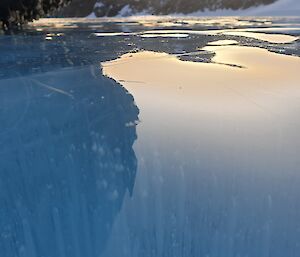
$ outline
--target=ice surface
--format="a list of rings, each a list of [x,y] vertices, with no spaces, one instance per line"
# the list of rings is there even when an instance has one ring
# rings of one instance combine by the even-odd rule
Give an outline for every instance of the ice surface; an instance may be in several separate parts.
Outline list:
[[[0,248],[1,256],[47,257],[58,256],[99,256],[103,250],[111,229],[113,222],[121,208],[125,194],[132,194],[136,170],[136,157],[131,146],[136,138],[135,127],[138,111],[131,95],[127,94],[126,90],[107,79],[101,77],[96,67],[88,67],[69,70],[44,73],[42,75],[18,77],[0,80],[1,117],[0,143],[1,147],[0,180]],[[134,125],[127,126],[128,122]]]
[[[88,20],[82,19],[47,19],[34,23],[21,33],[14,35],[0,35],[0,241],[0,257],[131,257],[150,256],[197,257],[201,256],[224,257],[245,257],[249,256],[296,257],[300,251],[299,238],[300,193],[299,186],[299,81],[298,77],[300,49],[298,40],[286,44],[272,43],[257,39],[211,32],[235,29],[299,37],[299,19],[273,18],[217,18],[211,19],[146,17],[141,18]],[[117,66],[130,67],[134,60],[137,65],[117,78],[119,83],[104,76],[100,63],[121,73]],[[202,33],[189,33],[189,37],[140,37],[158,30],[171,31],[165,34],[176,34],[180,31],[205,31]],[[235,45],[220,45],[225,42],[235,42]],[[147,54],[146,60],[141,53]]]

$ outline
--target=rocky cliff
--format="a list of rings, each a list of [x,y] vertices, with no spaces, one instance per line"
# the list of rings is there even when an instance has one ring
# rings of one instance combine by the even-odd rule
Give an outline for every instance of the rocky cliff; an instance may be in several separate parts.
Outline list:
[[[8,29],[12,26],[20,26],[24,23],[31,21],[50,14],[66,5],[72,1],[70,0],[0,0],[0,23],[4,29]]]
[[[223,9],[232,9],[230,10],[246,9],[252,7],[274,3],[277,0],[187,0],[122,0],[88,0],[84,1],[80,0],[73,0],[71,4],[68,7],[64,8],[60,14],[65,17],[70,17],[79,16],[84,17],[91,13],[94,13],[96,17],[110,16],[109,17],[118,15],[122,16],[133,15],[137,13],[141,13],[157,15],[163,15],[177,13],[181,13],[186,14],[195,12],[208,10],[213,11]]]

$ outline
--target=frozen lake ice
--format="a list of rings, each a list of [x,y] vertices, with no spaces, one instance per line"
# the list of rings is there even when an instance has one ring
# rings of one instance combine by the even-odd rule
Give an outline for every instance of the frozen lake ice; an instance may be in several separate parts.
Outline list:
[[[300,20],[295,18],[175,18],[145,17],[121,19],[44,19],[34,23],[22,32],[11,35],[0,35],[0,155],[0,256],[7,257],[117,257],[121,256],[228,257],[298,257],[300,250],[300,203],[299,115],[300,105],[300,41]]]

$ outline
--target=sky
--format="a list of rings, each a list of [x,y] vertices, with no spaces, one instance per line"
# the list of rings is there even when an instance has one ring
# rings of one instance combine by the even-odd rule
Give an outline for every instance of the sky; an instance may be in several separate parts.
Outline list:
[[[191,15],[193,15],[197,16],[208,15],[214,16],[233,15],[243,15],[256,16],[254,15],[263,16],[299,16],[300,14],[300,0],[279,0],[274,3],[269,5],[250,8],[245,10],[240,10],[236,11],[232,10],[222,10],[202,12],[196,12]]]
[[[253,12],[253,14],[262,15],[292,15],[299,16],[300,14],[300,0],[278,0],[278,1],[270,5],[266,6],[261,6],[261,7],[250,10],[249,11],[250,13]]]

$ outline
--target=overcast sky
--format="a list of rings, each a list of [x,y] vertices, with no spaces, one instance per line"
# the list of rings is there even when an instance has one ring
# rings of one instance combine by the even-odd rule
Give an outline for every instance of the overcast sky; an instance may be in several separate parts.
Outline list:
[[[260,15],[292,15],[299,16],[300,14],[300,0],[279,0],[273,4],[267,6],[263,6],[249,10],[249,13]]]
[[[264,6],[262,5],[257,7],[253,7],[245,10],[236,10],[238,11],[231,10],[227,10],[205,11],[206,12],[199,11],[191,14],[191,15],[200,16],[206,15],[211,16],[224,16],[222,15],[229,16],[241,15],[246,16],[256,16],[254,15],[263,16],[300,16],[300,0],[279,0],[274,3],[269,5]]]

